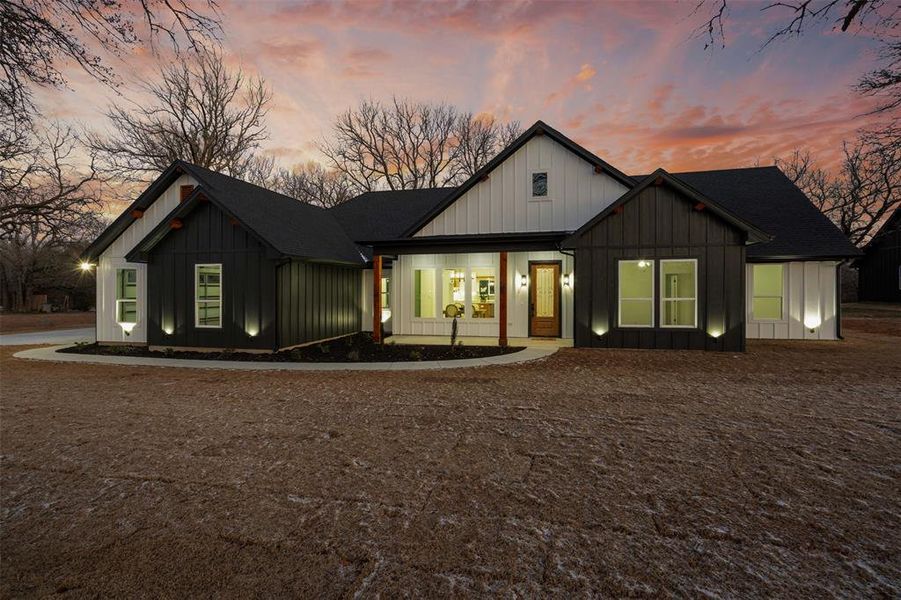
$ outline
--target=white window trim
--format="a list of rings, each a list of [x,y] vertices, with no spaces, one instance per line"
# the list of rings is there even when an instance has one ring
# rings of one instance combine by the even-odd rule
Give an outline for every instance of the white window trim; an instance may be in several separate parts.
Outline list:
[[[659,259],[660,266],[659,272],[660,282],[660,311],[659,318],[660,328],[669,329],[698,329],[698,260],[691,258],[673,258],[669,259]],[[669,262],[692,262],[694,265],[694,288],[692,297],[668,298],[663,297],[665,286],[662,279],[664,275],[664,269],[663,264]],[[664,315],[665,306],[667,301],[677,301],[679,300],[692,300],[694,303],[694,317],[692,325],[666,325]]]
[[[760,323],[782,324],[789,322],[788,311],[788,296],[787,292],[788,288],[789,263],[777,263],[749,263],[750,267],[749,306],[748,305],[749,322]],[[754,291],[754,266],[760,264],[774,264],[781,265],[782,269],[782,317],[779,319],[774,319],[756,318],[753,309],[755,296]],[[773,298],[773,296],[758,296],[761,298]]]
[[[115,271],[116,275],[115,291],[116,295],[115,308],[115,315],[116,323],[119,324],[137,325],[139,318],[138,302],[139,290],[138,292],[139,278],[137,269],[133,267],[117,267]],[[136,297],[133,299],[119,299],[119,282],[120,272],[125,270],[135,271],[135,281]],[[127,302],[135,304],[135,321],[131,322],[127,321],[123,321],[119,319],[121,312],[120,305]]]
[[[529,176],[527,184],[528,188],[529,201],[539,202],[550,201],[551,199],[553,190],[552,185],[552,180],[551,169],[547,168],[537,168],[529,171]],[[543,173],[547,175],[547,193],[543,196],[534,196],[533,193],[534,190],[533,185],[533,175]]]
[[[222,329],[223,325],[224,305],[224,271],[222,263],[202,263],[195,264],[194,291],[194,307],[195,319],[194,324],[195,328],[204,329]],[[199,308],[200,302],[216,302],[214,301],[202,301],[198,299],[199,281],[199,271],[201,267],[218,267],[220,278],[220,296],[218,301],[220,305],[219,314],[219,325],[199,325]]]
[[[637,259],[618,259],[617,266],[617,327],[624,329],[653,329],[655,326],[655,315],[654,304],[656,296],[656,261],[652,259]],[[651,275],[652,289],[650,298],[642,298],[634,297],[625,298],[625,300],[651,300],[651,323],[646,325],[622,324],[622,318],[621,311],[623,298],[621,294],[621,268],[624,263],[637,263],[642,261],[648,262],[651,270]]]
[[[499,292],[496,292],[495,309],[495,316],[491,318],[475,318],[471,316],[472,310],[472,272],[479,269],[494,269],[496,290],[499,290],[498,272],[499,267],[494,263],[463,266],[449,266],[445,265],[425,266],[415,266],[410,269],[411,282],[409,295],[411,311],[410,320],[414,322],[449,323],[452,319],[444,316],[443,293],[443,274],[444,270],[464,271],[464,315],[460,318],[467,323],[480,324],[499,323],[499,308],[500,303]],[[416,296],[415,283],[415,271],[433,270],[435,274],[434,282],[435,312],[436,317],[415,317]]]

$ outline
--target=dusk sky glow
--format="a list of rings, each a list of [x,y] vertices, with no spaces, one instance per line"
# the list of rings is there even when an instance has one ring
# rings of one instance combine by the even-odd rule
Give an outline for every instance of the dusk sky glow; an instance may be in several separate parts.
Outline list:
[[[416,100],[447,101],[463,109],[521,121],[524,127],[541,118],[622,170],[636,174],[661,166],[672,171],[767,164],[799,147],[809,149],[825,163],[834,163],[845,140],[873,117],[860,117],[874,105],[850,89],[860,75],[874,66],[876,43],[864,34],[839,33],[821,27],[798,39],[785,40],[759,51],[775,23],[785,20],[785,13],[761,12],[762,2],[736,3],[727,22],[726,47],[704,50],[703,40],[690,36],[703,17],[690,17],[695,2],[560,3],[556,2],[337,4],[220,1],[228,62],[263,76],[274,91],[268,122],[272,134],[263,149],[285,165],[321,159],[313,144],[327,134],[334,115],[366,97],[387,100],[394,94]],[[72,90],[42,91],[37,96],[46,116],[78,121],[91,128],[104,128],[103,109],[116,95],[72,68],[66,70]],[[141,101],[135,78],[152,76],[157,60],[147,51],[131,55],[122,91],[129,100]],[[127,69],[109,59],[121,73]]]

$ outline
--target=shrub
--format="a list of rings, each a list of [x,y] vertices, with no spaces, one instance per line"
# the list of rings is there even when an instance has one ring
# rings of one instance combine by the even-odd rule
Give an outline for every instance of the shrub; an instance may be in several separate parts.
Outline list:
[[[409,354],[409,358],[413,361],[421,361],[422,359],[422,354],[420,351],[416,350],[412,350]]]

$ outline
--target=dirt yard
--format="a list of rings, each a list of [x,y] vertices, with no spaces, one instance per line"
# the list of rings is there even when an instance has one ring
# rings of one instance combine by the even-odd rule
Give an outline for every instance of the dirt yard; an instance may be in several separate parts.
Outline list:
[[[733,597],[899,597],[901,591],[901,348],[896,337],[848,330],[846,342],[757,342],[744,355],[659,351],[566,350],[535,364],[439,372],[339,374],[231,372],[35,363],[11,359],[12,348],[0,351],[2,374],[2,564],[2,596],[104,596],[307,597],[479,595],[532,596],[555,595]]]
[[[92,327],[95,323],[95,312],[69,312],[67,313],[6,313],[0,314],[0,334],[24,333],[38,331],[45,331],[71,329],[85,327]]]

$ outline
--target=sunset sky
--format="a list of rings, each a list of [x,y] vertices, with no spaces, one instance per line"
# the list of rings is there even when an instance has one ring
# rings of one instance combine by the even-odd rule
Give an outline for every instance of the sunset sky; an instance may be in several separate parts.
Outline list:
[[[263,147],[285,165],[320,158],[313,144],[327,135],[334,115],[364,98],[389,99],[393,94],[417,100],[447,101],[463,109],[521,121],[524,127],[541,118],[624,171],[638,174],[660,166],[673,171],[768,164],[796,148],[810,148],[825,164],[835,160],[842,144],[870,117],[858,117],[872,106],[850,89],[860,75],[875,65],[875,42],[867,37],[821,28],[797,40],[782,41],[760,51],[760,46],[787,14],[774,9],[761,13],[762,2],[736,2],[727,22],[727,47],[704,50],[704,41],[690,36],[703,17],[689,16],[696,2],[562,3],[558,2],[301,4],[294,2],[221,0],[225,49],[229,62],[264,77],[274,92],[269,118],[270,138]],[[104,105],[123,100],[78,72],[69,70],[71,90],[39,94],[45,114],[102,129]],[[126,75],[122,91],[128,98],[140,101],[136,78],[153,76],[156,58],[147,51],[127,57],[127,68],[115,58],[109,62]]]

